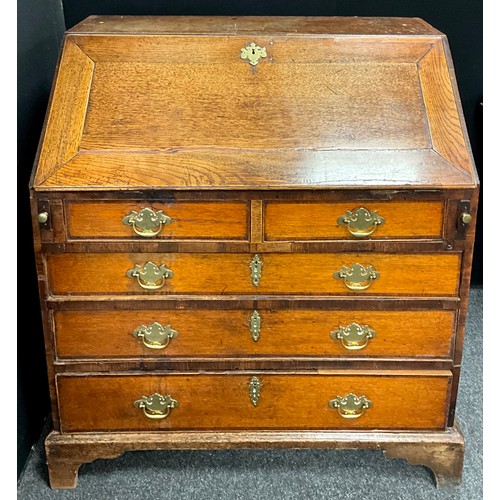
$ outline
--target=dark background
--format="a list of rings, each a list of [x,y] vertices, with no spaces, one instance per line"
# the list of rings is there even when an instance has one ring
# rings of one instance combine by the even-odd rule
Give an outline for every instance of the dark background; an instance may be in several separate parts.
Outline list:
[[[178,0],[169,2],[164,0],[18,0],[18,209],[19,219],[18,246],[32,248],[31,224],[28,199],[28,183],[42,126],[63,31],[92,14],[125,15],[279,15],[340,16],[385,16],[420,17],[447,35],[449,40],[466,121],[478,172],[482,179],[482,10],[482,0],[359,0],[355,2],[344,0],[289,0],[283,1],[255,0],[248,2],[221,0]],[[49,410],[48,387],[45,366],[34,259],[19,269],[19,313],[19,326],[29,310],[30,329],[18,328],[23,340],[19,342],[18,360],[18,474],[21,472],[31,447],[38,438]],[[482,284],[482,218],[480,210],[472,279],[475,285]]]

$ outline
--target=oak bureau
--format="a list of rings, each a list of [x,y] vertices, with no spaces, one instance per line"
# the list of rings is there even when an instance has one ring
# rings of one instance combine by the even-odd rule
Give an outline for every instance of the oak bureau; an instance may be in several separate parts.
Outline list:
[[[66,33],[30,188],[37,263],[52,406],[53,430],[45,441],[51,487],[75,488],[79,465],[133,450],[277,447],[370,448],[432,468],[439,485],[460,482],[464,441],[454,417],[463,347],[479,184],[471,154],[446,37],[420,19],[386,18],[208,17],[90,17]]]

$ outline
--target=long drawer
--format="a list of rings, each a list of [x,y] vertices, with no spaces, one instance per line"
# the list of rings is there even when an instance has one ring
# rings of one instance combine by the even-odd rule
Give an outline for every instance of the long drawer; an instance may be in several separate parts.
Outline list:
[[[447,310],[401,311],[372,311],[360,310],[342,311],[320,310],[194,310],[180,310],[56,311],[54,317],[57,357],[62,358],[203,357],[295,357],[385,357],[389,358],[410,357],[450,357],[455,325],[455,312]]]
[[[48,254],[47,262],[50,291],[55,295],[82,294],[136,294],[149,293],[172,294],[281,294],[340,295],[443,296],[457,296],[460,276],[461,253],[387,254],[377,253],[285,254],[275,253],[255,255],[238,253],[205,254],[201,253],[87,253]]]
[[[431,371],[353,372],[304,374],[255,373],[251,374],[222,373],[218,374],[114,375],[90,376],[61,375],[57,377],[57,385],[62,432],[117,430],[221,429],[444,429],[448,409],[451,371]]]

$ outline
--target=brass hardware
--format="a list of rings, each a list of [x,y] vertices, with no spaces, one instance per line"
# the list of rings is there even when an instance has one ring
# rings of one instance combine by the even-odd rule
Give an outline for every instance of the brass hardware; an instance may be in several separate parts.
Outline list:
[[[248,384],[250,399],[254,407],[256,407],[260,398],[261,394],[261,390],[263,386],[263,384],[259,379],[258,377],[254,376],[253,376]]]
[[[241,59],[246,60],[253,66],[257,65],[260,59],[267,57],[266,48],[258,46],[253,42],[241,49],[241,53],[240,55]]]
[[[376,271],[374,270],[372,266],[364,266],[358,263],[348,268],[347,266],[342,266],[341,270],[334,273],[334,278],[338,280],[343,279],[346,287],[351,290],[356,291],[361,291],[369,288],[373,280],[378,279],[381,275]]]
[[[349,232],[354,236],[360,238],[370,236],[375,231],[377,227],[384,224],[385,219],[379,215],[375,209],[373,212],[363,207],[359,207],[351,211],[346,211],[346,213],[338,218],[337,221],[340,226],[346,226]]]
[[[38,200],[37,207],[37,221],[40,225],[42,230],[47,230],[51,229],[51,209],[52,211],[50,200]]]
[[[151,349],[165,349],[169,344],[171,339],[178,337],[178,332],[170,328],[170,325],[163,326],[157,322],[155,322],[148,326],[141,325],[133,331],[132,335],[136,338],[140,338],[145,346]]]
[[[177,408],[180,404],[169,395],[165,396],[158,393],[155,393],[148,397],[143,395],[139,400],[134,402],[134,406],[140,409],[142,408],[145,416],[151,419],[162,419],[168,417],[172,409]]]
[[[340,416],[347,419],[353,419],[358,418],[364,414],[366,410],[370,408],[372,405],[371,401],[364,396],[359,397],[352,393],[350,393],[343,397],[339,396],[329,402],[329,407],[337,409]]]
[[[44,224],[48,221],[49,215],[47,212],[43,211],[38,214],[37,219],[39,223]]]
[[[146,207],[139,212],[133,211],[122,219],[123,224],[131,226],[136,234],[143,237],[153,237],[158,235],[164,225],[168,225],[172,223],[173,219],[164,214],[162,210],[155,211]]]
[[[369,340],[376,336],[376,332],[367,325],[361,326],[356,323],[350,323],[347,327],[339,326],[337,330],[331,332],[331,338],[335,340],[340,340],[343,346],[344,347],[349,350],[360,350],[367,346]]]
[[[251,279],[254,286],[259,286],[260,281],[261,277],[263,264],[258,254],[256,254],[251,261],[249,265],[249,266],[251,270]]]
[[[472,217],[471,214],[465,212],[461,214],[461,219],[464,224],[468,224],[472,221]]]
[[[165,279],[173,277],[174,273],[163,264],[158,266],[152,262],[148,262],[141,267],[140,265],[135,265],[134,269],[128,270],[126,274],[128,278],[136,278],[139,285],[143,288],[149,290],[153,290],[160,289],[165,283]]]
[[[259,312],[256,310],[254,310],[251,316],[249,321],[250,325],[250,332],[253,339],[256,343],[258,340],[260,335],[261,319]]]
[[[465,240],[467,235],[468,225],[472,222],[471,209],[471,204],[470,200],[464,199],[459,201],[458,206],[458,211],[457,230],[455,240]]]

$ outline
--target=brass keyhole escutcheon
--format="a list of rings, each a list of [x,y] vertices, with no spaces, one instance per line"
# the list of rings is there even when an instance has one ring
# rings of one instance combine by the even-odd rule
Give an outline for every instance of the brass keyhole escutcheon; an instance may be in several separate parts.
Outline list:
[[[249,323],[251,336],[254,341],[257,342],[260,336],[261,322],[261,317],[258,311],[254,310],[250,318]]]
[[[252,283],[255,287],[259,286],[262,274],[263,263],[260,258],[260,257],[257,253],[249,263],[250,271],[250,275]]]
[[[241,49],[241,53],[240,55],[241,59],[246,60],[253,66],[256,66],[261,58],[267,57],[266,47],[261,47],[252,42],[252,43]]]
[[[253,376],[249,382],[248,385],[249,394],[251,402],[254,407],[256,407],[259,401],[263,384],[258,377],[254,376]]]

